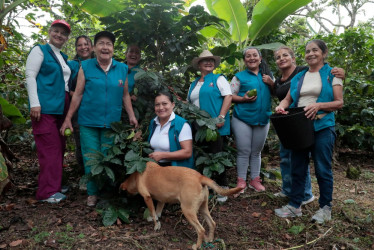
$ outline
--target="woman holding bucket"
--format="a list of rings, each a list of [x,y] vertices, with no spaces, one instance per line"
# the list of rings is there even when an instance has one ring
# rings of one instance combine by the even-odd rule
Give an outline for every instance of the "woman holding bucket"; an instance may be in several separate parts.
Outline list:
[[[298,73],[308,68],[307,66],[296,66],[296,61],[294,51],[290,48],[286,46],[280,46],[274,53],[274,57],[278,68],[281,74],[280,77],[276,79],[275,84],[275,94],[277,98],[281,101],[285,98],[290,88],[291,79]],[[282,178],[282,188],[281,192],[276,193],[275,196],[280,197],[289,197],[291,192],[292,179],[291,178],[291,150],[287,149],[280,143],[280,166]],[[314,200],[312,192],[311,182],[309,169],[305,177],[305,191],[303,200],[302,205],[308,204]],[[344,79],[344,70],[341,68],[333,68],[330,72],[336,76],[336,77]]]
[[[292,185],[289,204],[275,210],[275,214],[280,217],[293,217],[302,215],[301,206],[305,191],[305,176],[307,175],[310,153],[313,159],[320,192],[319,204],[320,208],[312,218],[312,220],[321,223],[331,220],[331,206],[333,187],[333,175],[331,166],[333,149],[336,135],[334,127],[335,123],[334,111],[343,107],[343,94],[342,79],[336,77],[331,73],[332,69],[325,61],[328,51],[326,44],[321,40],[313,40],[307,43],[305,51],[305,59],[308,65],[308,69],[303,70],[292,79],[290,89],[286,96],[275,110],[278,113],[286,114],[285,109],[289,107],[301,107],[305,106],[305,114],[308,119],[314,120],[314,133],[315,141],[313,145],[305,149],[296,150],[292,150],[291,161]]]
[[[246,181],[248,167],[250,164],[251,180],[248,186],[258,191],[265,191],[265,187],[261,183],[260,175],[261,159],[261,152],[265,143],[269,127],[269,117],[271,113],[271,93],[274,83],[272,79],[272,75],[261,56],[260,51],[254,47],[248,47],[243,52],[243,58],[247,69],[236,74],[230,83],[233,94],[232,100],[235,104],[231,125],[235,138],[236,145],[238,150],[237,157],[237,186],[244,188],[241,194],[247,186]]]

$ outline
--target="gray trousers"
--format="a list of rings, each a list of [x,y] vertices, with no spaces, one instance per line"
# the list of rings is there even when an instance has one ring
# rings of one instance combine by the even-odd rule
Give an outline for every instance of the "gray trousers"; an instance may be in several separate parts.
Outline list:
[[[261,152],[264,146],[267,135],[269,129],[270,123],[264,126],[258,125],[249,125],[240,120],[233,116],[231,123],[232,128],[235,138],[236,146],[238,151],[237,156],[237,171],[238,177],[242,178],[246,180],[248,168],[250,165],[250,171],[251,179],[257,178],[260,174],[261,162]]]

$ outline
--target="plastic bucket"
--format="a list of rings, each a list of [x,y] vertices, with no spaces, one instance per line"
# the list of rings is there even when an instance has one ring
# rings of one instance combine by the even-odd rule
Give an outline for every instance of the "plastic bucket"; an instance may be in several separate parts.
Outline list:
[[[285,148],[294,150],[306,148],[314,144],[314,121],[307,118],[305,115],[304,107],[300,107],[296,108],[291,108],[287,109],[288,114],[271,114],[270,119],[280,140],[282,144]]]

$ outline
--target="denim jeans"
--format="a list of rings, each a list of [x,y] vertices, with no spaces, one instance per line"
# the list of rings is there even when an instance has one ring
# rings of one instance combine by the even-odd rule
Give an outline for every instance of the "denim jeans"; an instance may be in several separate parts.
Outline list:
[[[280,166],[282,178],[282,193],[286,195],[288,197],[290,197],[292,185],[291,166],[291,150],[284,148],[282,144],[280,144]],[[310,176],[309,165],[308,168],[307,174],[305,178],[305,190],[304,197],[301,201],[306,201],[310,199],[313,195],[312,193],[311,178]]]
[[[310,152],[314,162],[315,170],[320,192],[319,204],[321,208],[326,205],[331,207],[333,188],[333,176],[331,162],[332,164],[332,157],[334,144],[336,136],[334,127],[329,127],[315,132],[315,144],[308,148],[301,150],[292,150],[291,157],[292,186],[289,205],[299,208],[304,197],[305,189],[305,177],[308,172],[309,156]]]

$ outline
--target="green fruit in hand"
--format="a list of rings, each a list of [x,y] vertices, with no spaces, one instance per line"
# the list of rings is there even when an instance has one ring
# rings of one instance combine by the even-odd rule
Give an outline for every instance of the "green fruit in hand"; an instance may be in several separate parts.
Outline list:
[[[251,90],[247,93],[248,98],[249,97],[257,96],[257,89],[253,89]]]
[[[72,133],[72,132],[68,127],[66,130],[65,128],[64,135],[64,136],[69,137]]]

